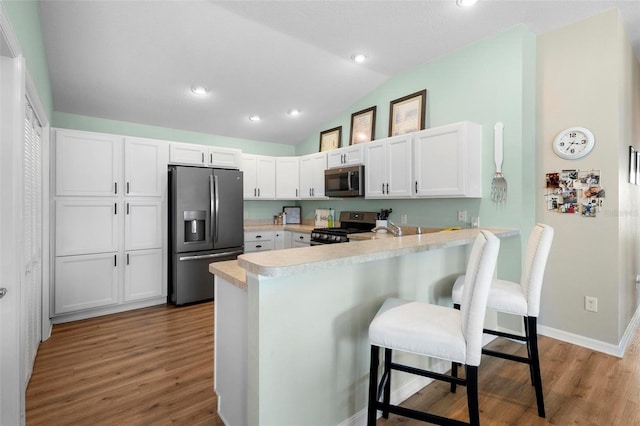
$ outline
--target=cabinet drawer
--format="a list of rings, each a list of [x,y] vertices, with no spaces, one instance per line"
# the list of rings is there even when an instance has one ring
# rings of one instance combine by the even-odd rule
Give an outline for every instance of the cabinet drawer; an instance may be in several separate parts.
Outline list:
[[[266,240],[272,241],[274,238],[274,232],[269,230],[264,231],[246,231],[244,234],[244,239],[245,243],[247,242],[251,242],[268,241]]]
[[[266,240],[262,241],[257,241],[245,242],[244,250],[246,253],[253,252],[263,251],[274,250],[275,246],[273,240]]]

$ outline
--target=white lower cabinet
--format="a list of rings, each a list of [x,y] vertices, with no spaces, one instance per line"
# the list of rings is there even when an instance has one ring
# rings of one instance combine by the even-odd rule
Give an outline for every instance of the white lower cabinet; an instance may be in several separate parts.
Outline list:
[[[310,234],[308,233],[291,231],[291,244],[292,248],[309,246],[310,244]]]
[[[56,257],[55,274],[54,308],[55,314],[60,314],[118,304],[118,286],[119,264],[124,259],[119,259],[117,253],[101,253],[96,254]]]
[[[264,251],[275,250],[274,231],[270,230],[266,230],[264,231],[249,231],[245,232],[244,237],[244,252],[246,253]]]
[[[163,277],[163,260],[162,249],[130,251],[126,253],[126,258],[124,264],[124,302],[133,301],[137,300],[163,296],[165,287]]]
[[[288,239],[289,241],[289,247],[290,245],[290,233],[286,231],[274,231],[274,249],[277,250],[283,249],[288,247],[287,242]]]

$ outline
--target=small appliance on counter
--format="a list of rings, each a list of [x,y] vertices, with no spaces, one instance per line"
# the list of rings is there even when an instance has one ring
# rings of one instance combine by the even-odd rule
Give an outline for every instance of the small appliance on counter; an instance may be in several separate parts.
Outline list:
[[[341,243],[349,241],[348,235],[355,233],[370,232],[375,226],[376,222],[377,212],[343,211],[340,214],[340,227],[329,227],[321,228],[317,227],[312,230],[310,242],[311,246],[325,244]]]

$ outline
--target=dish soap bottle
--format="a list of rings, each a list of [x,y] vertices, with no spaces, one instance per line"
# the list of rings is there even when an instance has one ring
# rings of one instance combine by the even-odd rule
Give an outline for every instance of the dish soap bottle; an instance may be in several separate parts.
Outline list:
[[[333,227],[333,210],[330,210],[328,216],[328,227],[331,228]]]

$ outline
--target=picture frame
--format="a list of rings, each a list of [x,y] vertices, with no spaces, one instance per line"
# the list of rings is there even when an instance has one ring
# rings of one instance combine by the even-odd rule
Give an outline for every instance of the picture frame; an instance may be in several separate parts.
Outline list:
[[[633,184],[637,184],[637,152],[633,146],[629,146],[629,183]]]
[[[340,148],[341,144],[342,134],[342,125],[334,128],[323,131],[320,133],[319,150],[321,152],[329,151],[335,149]]]
[[[283,206],[283,212],[286,213],[286,220],[287,224],[301,224],[301,207],[299,206]]]
[[[375,137],[376,106],[373,106],[351,114],[350,142],[349,145],[353,145],[366,142],[373,141]]]
[[[425,129],[426,103],[427,91],[424,89],[390,102],[389,123],[389,136],[396,136]]]

